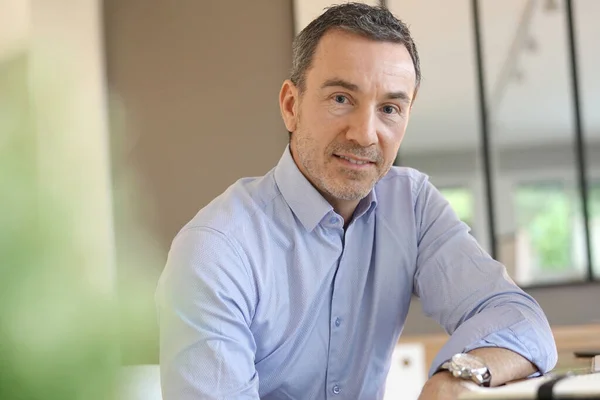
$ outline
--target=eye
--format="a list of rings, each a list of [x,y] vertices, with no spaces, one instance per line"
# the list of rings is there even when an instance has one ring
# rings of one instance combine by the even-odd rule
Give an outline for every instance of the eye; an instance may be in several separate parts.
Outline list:
[[[335,103],[344,104],[348,102],[348,98],[346,96],[342,95],[335,95],[334,98]]]
[[[386,114],[391,115],[395,113],[399,115],[400,111],[398,107],[391,105],[386,105],[382,107],[382,111]]]

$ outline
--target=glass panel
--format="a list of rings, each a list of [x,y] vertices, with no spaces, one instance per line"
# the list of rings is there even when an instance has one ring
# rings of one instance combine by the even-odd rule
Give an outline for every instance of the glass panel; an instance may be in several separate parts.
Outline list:
[[[578,193],[573,186],[567,187],[561,182],[542,182],[517,185],[514,194],[514,207],[516,211],[517,228],[515,234],[515,250],[516,268],[514,278],[523,284],[578,280],[585,277],[586,271],[585,242],[584,236],[581,227],[582,221],[579,215]]]
[[[587,176],[590,180],[590,214],[591,245],[594,275],[596,279],[600,280],[600,173],[600,111],[600,80],[597,75],[600,70],[600,47],[597,42],[600,37],[600,25],[597,20],[600,13],[600,0],[578,0],[573,2],[575,26],[578,56],[579,85],[581,102],[582,124],[585,144]]]
[[[565,1],[482,0],[482,23],[490,128],[495,200],[496,234],[498,239],[500,259],[518,284],[524,285],[585,279],[585,251],[584,228],[577,189],[577,172],[574,148],[574,126],[571,93],[565,9]]]
[[[448,201],[460,219],[465,223],[470,226],[472,225],[474,216],[473,209],[473,198],[472,191],[464,187],[450,187],[439,189],[442,194]]]
[[[592,182],[590,186],[590,204],[589,202],[590,210],[590,219],[591,241],[593,264],[593,272],[596,279],[600,279],[600,180]]]
[[[448,7],[447,0],[388,0],[387,5],[392,12],[410,25],[412,34],[417,44],[423,73],[423,80],[413,107],[405,139],[401,146],[398,161],[400,165],[415,168],[429,175],[432,183],[439,188],[466,188],[471,199],[462,203],[457,211],[467,217],[473,234],[485,250],[490,251],[488,237],[482,169],[479,150],[480,146],[479,120],[475,74],[475,56],[473,50],[474,44],[470,0],[452,0],[452,7]],[[463,202],[467,198],[454,197],[459,191],[451,195],[451,202]],[[432,13],[431,10],[448,10],[443,13]]]

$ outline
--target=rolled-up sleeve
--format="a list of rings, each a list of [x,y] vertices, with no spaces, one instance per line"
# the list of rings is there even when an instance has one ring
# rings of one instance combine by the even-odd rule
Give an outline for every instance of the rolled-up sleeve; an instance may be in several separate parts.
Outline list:
[[[451,336],[434,361],[429,372],[430,376],[447,360],[457,353],[469,351],[481,347],[499,347],[511,350],[521,355],[536,365],[542,374],[550,370],[556,365],[557,355],[555,343],[547,318],[538,303],[515,284],[507,274],[505,267],[484,252],[469,232],[469,227],[461,222],[445,199],[426,178],[420,187],[416,198],[415,211],[418,236],[417,270],[414,280],[415,293],[421,300],[425,314],[435,319]]]
[[[176,237],[171,248],[166,266],[156,292],[156,298],[160,329],[160,355],[162,392],[164,400],[221,399],[258,399],[258,376],[255,370],[254,359],[256,346],[249,326],[253,316],[256,299],[254,288],[243,259],[235,245],[223,234],[207,228],[191,228],[183,231]]]

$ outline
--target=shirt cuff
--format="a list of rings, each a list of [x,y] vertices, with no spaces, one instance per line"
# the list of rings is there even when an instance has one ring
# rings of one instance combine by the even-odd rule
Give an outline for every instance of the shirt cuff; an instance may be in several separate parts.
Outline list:
[[[457,329],[437,355],[429,371],[430,377],[439,370],[442,364],[455,354],[467,352],[477,348],[492,347],[505,348],[519,354],[534,364],[540,370],[530,377],[538,376],[547,372],[555,366],[557,359],[555,344],[550,331],[541,330],[525,318],[514,320],[508,314],[505,322],[509,322],[506,327],[490,332],[478,330],[479,335],[471,330],[466,326]],[[474,321],[468,320],[464,325]],[[475,317],[471,320],[479,319]]]

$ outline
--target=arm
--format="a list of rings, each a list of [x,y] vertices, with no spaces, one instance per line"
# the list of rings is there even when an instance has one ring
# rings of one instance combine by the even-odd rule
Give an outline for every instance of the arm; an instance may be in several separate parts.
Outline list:
[[[478,348],[468,352],[480,358],[481,358],[489,369],[492,377],[491,386],[496,386],[519,379],[527,377],[537,372],[538,368],[528,360],[522,356],[510,350],[502,348]]]
[[[459,220],[445,199],[426,179],[420,188],[415,205],[415,212],[418,236],[418,255],[414,286],[416,295],[421,299],[425,313],[440,323],[451,336],[436,358],[430,370],[430,377],[447,360],[457,353],[483,348],[498,348],[510,350],[510,352],[489,352],[499,357],[494,385],[504,383],[508,368],[502,366],[505,361],[512,361],[515,353],[527,363],[535,365],[533,372],[525,366],[515,378],[526,377],[537,371],[543,373],[554,367],[557,357],[555,344],[547,319],[536,301],[516,286],[508,276],[504,266],[494,260],[480,248],[476,241],[468,232],[468,227]]]
[[[255,342],[249,327],[254,312],[255,294],[249,273],[237,247],[219,232],[205,228],[192,228],[181,232],[173,242],[165,269],[160,280],[156,295],[160,328],[160,354],[162,391],[164,400],[219,399],[229,398],[244,399],[258,399],[258,378],[254,365]]]
[[[537,369],[531,362],[522,356],[510,350],[502,348],[478,348],[468,352],[484,360],[492,375],[491,386],[497,386],[501,384],[529,376],[535,373]],[[420,398],[425,399],[456,399],[462,392],[466,391],[466,386],[464,382],[455,378],[447,371],[443,371],[435,374],[428,380],[422,391]]]

